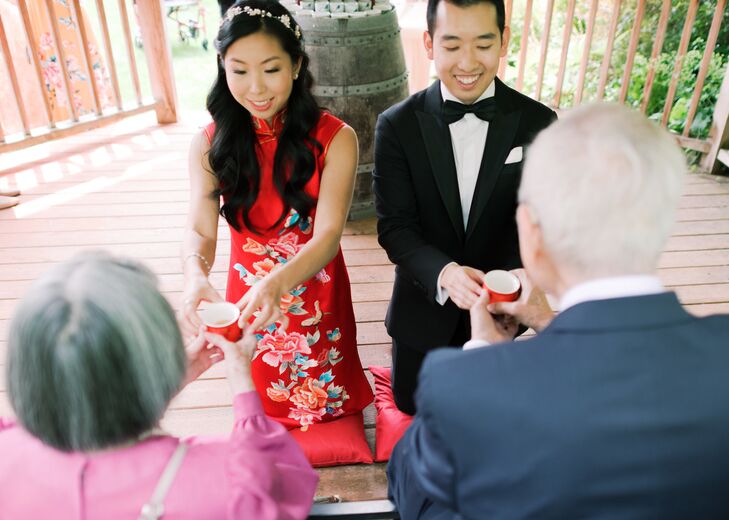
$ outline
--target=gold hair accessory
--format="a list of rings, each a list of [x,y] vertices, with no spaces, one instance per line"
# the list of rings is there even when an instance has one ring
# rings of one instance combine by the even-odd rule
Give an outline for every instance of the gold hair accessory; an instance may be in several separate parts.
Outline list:
[[[301,39],[301,32],[298,25],[293,25],[290,16],[285,14],[280,16],[274,16],[271,12],[258,8],[254,9],[248,6],[241,7],[239,6],[233,6],[226,11],[225,15],[221,20],[221,25],[224,23],[229,22],[238,15],[243,14],[250,16],[258,16],[263,18],[267,17],[277,20],[294,33],[297,39]]]

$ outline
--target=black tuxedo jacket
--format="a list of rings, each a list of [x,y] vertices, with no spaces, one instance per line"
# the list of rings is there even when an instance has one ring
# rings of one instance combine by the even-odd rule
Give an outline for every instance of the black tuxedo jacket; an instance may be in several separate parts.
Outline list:
[[[586,302],[567,309],[533,339],[471,350],[439,349],[427,355],[419,378],[416,419],[393,451],[388,470],[390,491],[404,520],[425,519],[650,519],[729,519],[729,314],[699,318],[686,313],[673,293],[655,295]]]
[[[396,267],[394,288],[385,323],[391,337],[425,351],[448,342],[453,335],[461,311],[450,299],[443,307],[435,302],[437,278],[443,267],[452,261],[484,270],[521,267],[515,217],[522,162],[504,164],[511,149],[529,144],[537,133],[556,119],[556,114],[545,106],[517,92],[495,78],[495,99],[499,114],[490,124],[467,226],[464,230],[452,144],[449,129],[440,116],[442,101],[440,82],[436,81],[427,89],[415,94],[381,114],[376,125],[373,182],[378,220],[379,241]]]

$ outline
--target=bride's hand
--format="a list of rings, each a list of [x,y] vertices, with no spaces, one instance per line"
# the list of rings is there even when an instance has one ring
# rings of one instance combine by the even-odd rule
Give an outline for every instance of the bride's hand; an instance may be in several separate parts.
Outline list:
[[[191,277],[185,279],[185,287],[183,293],[183,300],[180,326],[185,336],[191,336],[196,334],[199,328],[203,325],[197,313],[197,309],[201,301],[220,302],[225,301],[212,286],[207,277],[199,276]]]
[[[238,324],[244,332],[262,329],[283,318],[283,314],[280,308],[281,299],[285,292],[285,288],[273,276],[269,276],[255,284],[236,304],[241,310],[241,312]],[[260,311],[253,323],[248,326],[248,320],[258,309]]]

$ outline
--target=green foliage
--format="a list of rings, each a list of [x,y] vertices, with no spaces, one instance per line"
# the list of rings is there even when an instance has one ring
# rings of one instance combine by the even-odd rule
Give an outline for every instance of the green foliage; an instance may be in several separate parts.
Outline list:
[[[677,58],[690,0],[672,0],[665,39],[655,60],[651,61],[664,0],[648,0],[640,26],[637,49],[628,81],[625,103],[641,110],[645,96],[650,95],[644,111],[653,119],[661,121],[676,65],[678,79],[672,98],[667,127],[678,134],[684,131],[718,0],[700,0],[686,54],[677,65]],[[576,3],[563,85],[557,83],[568,0],[557,0],[554,5],[547,57],[541,88],[536,87],[547,1],[533,1],[532,19],[529,30],[528,53],[522,91],[534,97],[539,91],[541,101],[555,105],[559,94],[559,107],[568,107],[574,104],[589,20],[590,0],[580,0]],[[600,0],[589,55],[580,102],[602,99],[614,101],[620,100],[623,80],[628,62],[628,50],[637,14],[639,0],[622,0],[603,92],[600,92],[601,70],[607,51],[607,43],[615,0]],[[713,112],[729,61],[729,9],[725,8],[717,40],[702,89],[697,110],[691,124],[689,136],[702,139],[706,138],[711,127]],[[514,0],[511,24],[513,37],[510,45],[509,62],[506,79],[509,84],[515,84],[519,49],[524,31],[525,0]],[[654,72],[650,93],[646,93],[647,80]]]

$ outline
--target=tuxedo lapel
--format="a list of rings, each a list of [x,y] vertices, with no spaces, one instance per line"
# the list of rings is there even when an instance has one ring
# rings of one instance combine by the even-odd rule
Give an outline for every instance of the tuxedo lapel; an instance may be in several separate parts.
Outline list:
[[[495,96],[498,109],[497,117],[490,122],[486,141],[473,198],[470,210],[466,235],[467,241],[473,232],[480,217],[490,198],[499,175],[508,154],[519,126],[521,111],[510,102],[508,88],[495,78],[496,86]]]
[[[419,126],[421,130],[432,172],[450,220],[460,240],[464,238],[464,230],[457,176],[450,133],[448,127],[443,121],[440,114],[442,101],[440,82],[436,81],[429,88],[425,94],[424,111],[415,111]]]

